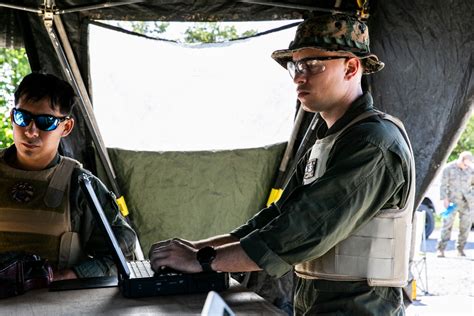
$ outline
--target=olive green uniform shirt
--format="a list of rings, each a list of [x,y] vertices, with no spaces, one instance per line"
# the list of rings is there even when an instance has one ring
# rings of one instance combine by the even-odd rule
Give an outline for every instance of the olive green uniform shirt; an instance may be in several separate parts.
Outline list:
[[[398,128],[392,123],[377,116],[373,116],[358,123],[346,130],[335,143],[329,155],[325,174],[315,181],[307,185],[303,185],[304,170],[309,152],[299,161],[297,169],[279,201],[262,210],[245,224],[230,233],[240,239],[241,246],[248,256],[270,275],[280,277],[291,270],[298,263],[320,257],[366,223],[384,208],[403,207],[407,199],[410,180],[410,151],[406,142]],[[329,129],[321,119],[316,128],[319,139],[338,131],[360,114],[373,109],[373,102],[370,94],[366,93],[354,102],[346,113]],[[326,284],[355,283],[324,281],[326,288]],[[397,298],[401,303],[401,291],[398,291]]]

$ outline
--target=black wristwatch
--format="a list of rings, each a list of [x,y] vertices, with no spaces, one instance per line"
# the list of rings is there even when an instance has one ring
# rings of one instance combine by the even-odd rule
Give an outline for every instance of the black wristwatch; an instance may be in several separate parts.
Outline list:
[[[208,272],[213,271],[211,265],[213,261],[216,257],[216,251],[213,247],[207,246],[198,250],[196,257],[197,260],[200,264],[204,272]]]

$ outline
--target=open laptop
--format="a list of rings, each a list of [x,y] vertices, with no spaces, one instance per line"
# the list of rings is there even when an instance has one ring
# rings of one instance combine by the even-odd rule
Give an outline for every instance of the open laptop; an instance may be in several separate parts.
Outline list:
[[[90,176],[86,175],[82,175],[79,179],[80,186],[84,193],[98,225],[106,236],[108,243],[111,248],[117,268],[118,274],[118,285],[124,297],[141,297],[163,295],[196,293],[214,291],[221,291],[229,288],[229,274],[218,272],[206,272],[190,274],[168,269],[163,270],[159,273],[155,273],[151,269],[149,261],[145,260],[141,261],[127,261],[115,237],[94,190],[91,185]]]

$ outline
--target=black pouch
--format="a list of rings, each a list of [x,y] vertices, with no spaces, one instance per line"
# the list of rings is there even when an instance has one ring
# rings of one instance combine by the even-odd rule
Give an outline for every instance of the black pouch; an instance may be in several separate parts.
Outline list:
[[[29,290],[34,289],[47,287],[53,281],[53,272],[51,267],[46,259],[41,259],[38,255],[12,252],[0,253],[0,298],[4,298],[22,294]]]

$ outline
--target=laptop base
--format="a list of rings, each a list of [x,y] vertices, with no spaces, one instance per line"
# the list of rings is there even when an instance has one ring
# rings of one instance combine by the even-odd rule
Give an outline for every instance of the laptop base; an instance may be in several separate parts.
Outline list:
[[[67,290],[88,289],[100,288],[111,287],[118,287],[118,280],[117,276],[107,276],[105,277],[101,277],[85,278],[62,280],[54,281],[49,284],[49,291],[63,291]]]
[[[229,273],[219,273],[213,272],[207,273],[186,274],[177,274],[171,278],[166,276],[154,276],[153,278],[131,279],[122,279],[120,282],[120,288],[124,297],[132,298],[152,296],[159,296],[180,294],[206,293],[212,290],[215,291],[221,291],[226,290],[229,286]]]

